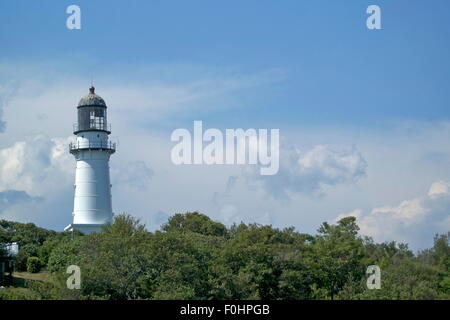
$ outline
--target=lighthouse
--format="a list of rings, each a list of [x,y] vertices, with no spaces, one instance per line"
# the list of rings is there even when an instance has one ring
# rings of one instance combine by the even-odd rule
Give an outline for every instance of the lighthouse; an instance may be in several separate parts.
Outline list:
[[[105,101],[95,93],[95,89],[93,86],[89,88],[89,94],[82,98],[77,106],[78,120],[74,127],[73,133],[76,135],[76,141],[69,144],[70,153],[74,155],[76,162],[76,166],[74,190],[74,203],[72,215],[73,220],[71,224],[66,227],[65,231],[79,230],[85,234],[101,231],[102,226],[111,224],[113,219],[110,178],[109,171],[109,162],[110,156],[114,153],[116,148],[115,143],[111,143],[108,138],[111,132],[111,128],[107,121],[107,107]]]

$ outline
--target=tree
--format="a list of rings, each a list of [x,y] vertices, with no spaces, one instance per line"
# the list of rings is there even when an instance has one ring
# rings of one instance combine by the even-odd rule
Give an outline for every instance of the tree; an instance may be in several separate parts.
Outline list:
[[[432,250],[431,249],[433,259],[435,264],[448,272],[449,272],[450,268],[450,246],[449,242],[450,238],[450,232],[446,233],[448,234],[436,235],[434,239],[434,244]]]
[[[449,249],[448,234],[436,236],[433,247],[416,255],[405,244],[392,242],[376,243],[370,238],[359,236],[355,217],[344,218],[335,224],[323,223],[315,236],[297,232],[292,227],[281,230],[268,226],[242,223],[229,228],[197,212],[173,215],[160,231],[148,232],[142,223],[128,215],[118,215],[112,225],[104,227],[102,231],[88,235],[75,234],[74,240],[69,233],[49,233],[34,226],[2,221],[4,233],[2,237],[8,241],[20,238],[25,243],[20,252],[21,258],[30,263],[30,271],[35,270],[38,261],[46,262],[53,279],[49,282],[27,281],[30,296],[44,299],[265,299],[450,299]],[[381,268],[381,290],[367,290],[365,269],[373,263]],[[66,268],[73,263],[81,268],[81,290],[68,290],[66,286]],[[13,298],[19,296],[4,292],[0,297]]]
[[[221,245],[222,241],[220,237],[210,236],[192,232],[157,232],[151,236],[149,243],[150,245],[150,253],[152,258],[150,262],[151,269],[153,273],[150,279],[151,293],[151,297],[155,299],[166,299],[172,295],[179,299],[208,299],[212,297],[211,269],[214,263],[214,258],[217,254],[217,250]]]
[[[102,232],[89,235],[82,238],[80,246],[79,265],[81,269],[83,277],[83,284],[82,288],[83,294],[89,297],[108,297],[111,299],[135,299],[145,297],[147,280],[152,271],[149,267],[149,262],[152,256],[149,256],[148,245],[149,233],[145,230],[145,226],[139,223],[139,221],[128,215],[121,215],[116,217],[114,223],[110,226],[106,226]]]
[[[82,250],[82,246],[84,237],[78,237],[73,240],[69,239],[63,239],[56,247],[52,249],[51,253],[49,254],[47,266],[48,271],[55,273],[61,270],[65,272],[65,269],[69,266],[73,264],[77,265],[81,262],[83,257]]]
[[[356,223],[356,218],[352,217],[347,217],[338,221],[337,225],[330,225],[325,222],[318,230],[319,234],[316,238],[313,248],[313,261],[311,261],[312,268],[315,270],[315,282],[320,287],[327,289],[329,297],[332,299],[342,290],[348,281],[359,281],[365,272],[364,255],[364,251],[363,240],[358,235],[359,228]]]
[[[38,227],[30,222],[26,224],[4,220],[0,220],[0,239],[6,243],[16,242],[19,243],[19,255],[17,258],[15,264],[18,271],[27,271],[27,258],[34,256],[38,256],[38,250],[49,237],[55,236],[57,232]]]
[[[214,277],[222,290],[222,297],[228,299],[276,299],[280,297],[290,298],[307,296],[309,284],[304,283],[310,279],[306,274],[302,259],[307,249],[306,238],[302,235],[295,232],[292,227],[281,231],[270,226],[263,226],[255,224],[249,225],[240,224],[239,226],[233,226],[230,232],[230,238],[225,244],[214,266],[216,273]]]
[[[219,236],[225,236],[227,231],[226,227],[222,224],[218,222],[213,221],[207,216],[203,214],[196,212],[190,212],[183,214],[176,214],[170,218],[168,222],[162,226],[162,230],[168,232],[192,232],[199,233],[204,235]]]
[[[380,290],[368,290],[364,287],[366,282],[361,283],[362,290],[360,294],[355,294],[351,299],[372,299],[395,300],[430,300],[439,298],[438,285],[439,278],[437,270],[433,266],[427,265],[423,265],[414,259],[408,258],[399,258],[395,257],[389,264],[382,269],[382,281]]]

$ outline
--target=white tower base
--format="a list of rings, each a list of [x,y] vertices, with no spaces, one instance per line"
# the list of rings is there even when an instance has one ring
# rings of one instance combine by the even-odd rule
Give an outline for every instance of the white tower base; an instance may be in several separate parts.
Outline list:
[[[90,224],[92,225],[86,224],[70,224],[64,228],[64,231],[72,231],[77,230],[81,232],[86,235],[93,234],[91,233],[103,231],[102,230],[102,227],[106,226],[104,225],[106,224]]]

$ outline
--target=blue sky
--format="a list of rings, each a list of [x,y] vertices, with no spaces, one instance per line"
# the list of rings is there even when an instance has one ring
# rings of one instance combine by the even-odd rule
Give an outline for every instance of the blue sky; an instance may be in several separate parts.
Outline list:
[[[202,210],[223,222],[229,219],[255,220],[280,226],[293,225],[304,231],[313,232],[321,222],[355,210],[365,211],[368,232],[382,240],[410,240],[399,228],[386,235],[372,231],[375,209],[390,207],[393,217],[405,201],[417,200],[424,212],[438,212],[439,219],[450,220],[440,209],[428,209],[431,185],[438,183],[445,187],[450,179],[448,135],[450,89],[450,4],[447,0],[333,1],[316,0],[298,1],[23,1],[3,1],[0,5],[0,85],[3,103],[0,107],[0,119],[7,124],[0,136],[0,148],[6,154],[19,152],[22,141],[27,147],[36,139],[60,139],[69,137],[78,99],[85,94],[93,76],[98,93],[104,97],[108,105],[115,138],[121,143],[112,177],[117,183],[118,191],[113,195],[115,208],[139,216],[150,225],[158,224],[155,218],[172,214],[174,210]],[[342,179],[325,179],[318,163],[313,172],[290,181],[280,175],[274,185],[286,187],[290,200],[274,198],[263,206],[267,212],[245,200],[265,196],[245,186],[240,172],[223,169],[174,168],[166,164],[171,131],[179,127],[192,128],[192,120],[203,120],[207,127],[228,128],[279,128],[286,146],[296,145],[301,151],[300,159],[308,157],[340,167],[348,155],[364,159],[357,168],[345,168]],[[8,183],[0,184],[0,192],[11,195],[26,193],[30,199],[36,198],[53,210],[70,211],[70,171],[58,162],[59,170],[67,173],[67,191],[63,194],[48,190],[36,191],[30,181],[43,178],[24,171]],[[182,174],[188,186],[201,174],[204,184],[193,190],[199,193],[211,192],[203,197],[190,195],[175,201],[161,196],[171,189],[169,176]],[[64,225],[65,216],[41,218],[23,215],[15,200],[2,216],[32,221],[57,229]],[[144,163],[153,174],[136,189],[129,189],[130,178],[120,168],[131,163],[139,170]],[[81,7],[81,30],[67,30],[65,9],[73,3]],[[382,14],[382,30],[368,30],[366,8],[373,4],[380,5]],[[137,142],[147,144],[148,154],[134,148]],[[416,248],[429,245],[429,241],[421,240],[414,244]],[[430,226],[417,222],[417,232]],[[286,169],[284,177],[295,175],[295,170]],[[316,184],[325,186],[323,190],[307,189]],[[236,176],[243,186],[230,184]],[[19,121],[22,112],[29,113],[29,117]],[[188,190],[178,187],[176,197]],[[47,128],[37,125],[40,121],[48,121]],[[428,230],[426,237],[433,233],[446,229]],[[311,184],[302,184],[306,180],[320,179]],[[260,187],[268,186],[272,181],[262,181]],[[206,182],[209,174],[218,177]],[[162,202],[151,201],[152,194]],[[133,200],[122,195],[132,193]],[[230,189],[241,190],[233,195]]]
[[[245,72],[267,69],[280,69],[287,75],[285,80],[267,90],[253,92],[249,102],[258,110],[260,121],[269,118],[282,124],[315,123],[380,125],[392,119],[448,119],[447,108],[450,64],[447,58],[450,53],[449,30],[450,13],[448,1],[395,1],[376,1],[382,8],[382,31],[370,31],[365,27],[366,7],[374,1],[285,1],[281,4],[274,1],[127,1],[78,1],[82,14],[82,30],[70,31],[65,28],[65,9],[72,1],[5,1],[0,6],[2,61],[67,61],[88,79],[108,73],[137,69],[143,64],[188,63],[198,65],[219,66]]]

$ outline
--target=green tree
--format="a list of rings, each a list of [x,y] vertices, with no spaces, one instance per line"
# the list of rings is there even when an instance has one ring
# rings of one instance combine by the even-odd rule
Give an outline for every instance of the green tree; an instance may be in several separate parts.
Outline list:
[[[57,232],[38,227],[32,223],[21,223],[4,220],[0,220],[0,239],[6,243],[17,242],[19,245],[19,255],[16,260],[15,265],[17,270],[22,271],[26,271],[27,267],[27,258],[34,256],[38,256],[38,250],[47,239],[58,234]]]
[[[434,239],[434,244],[432,250],[431,249],[433,259],[435,264],[447,272],[450,272],[450,242],[449,244],[450,236],[450,231],[449,233],[440,235],[436,235]]]
[[[128,215],[117,216],[113,224],[106,227],[100,232],[88,235],[61,233],[50,232],[30,224],[23,224],[0,220],[0,238],[7,242],[22,241],[18,262],[28,261],[30,265],[42,261],[53,276],[51,281],[27,281],[28,291],[4,291],[0,298],[34,297],[41,299],[291,299],[450,299],[449,250],[449,234],[436,236],[433,247],[415,255],[406,244],[392,242],[376,243],[370,238],[359,236],[355,217],[344,218],[335,224],[323,223],[315,236],[299,233],[293,228],[280,229],[256,224],[244,224],[234,225],[229,228],[197,212],[173,215],[159,232],[148,232],[143,224]],[[68,290],[65,283],[67,278],[66,269],[71,264],[79,265],[82,275],[82,290]],[[381,268],[381,290],[367,290],[365,269],[373,263]]]
[[[49,255],[47,265],[47,269],[49,272],[56,273],[60,271],[65,271],[67,267],[73,264],[76,265],[80,263],[84,257],[82,249],[81,250],[84,237],[81,236],[74,239],[62,239],[60,243],[55,247],[54,247]]]
[[[222,224],[218,222],[213,221],[207,216],[203,214],[196,212],[190,212],[183,214],[176,214],[170,218],[168,222],[162,226],[162,230],[168,232],[192,232],[199,233],[204,235],[219,236],[225,236],[227,232],[226,227]]]
[[[217,298],[217,290],[214,290],[215,283],[213,269],[217,264],[218,251],[223,245],[226,240],[227,232],[226,227],[220,223],[213,221],[204,215],[195,212],[191,213],[178,214],[169,219],[168,223],[163,226],[163,232],[155,232],[150,239],[151,264],[153,272],[151,283],[153,299],[163,299],[172,295],[179,299],[206,299]]]
[[[359,228],[354,217],[347,217],[338,221],[337,225],[330,225],[324,222],[318,231],[319,233],[315,240],[313,248],[313,261],[311,261],[311,265],[315,272],[315,282],[319,288],[323,288],[327,289],[329,297],[332,299],[342,290],[348,281],[359,281],[363,276],[365,272],[365,251],[362,238],[358,237]]]
[[[362,293],[354,295],[351,299],[372,299],[395,300],[430,300],[439,298],[438,285],[439,278],[437,270],[432,266],[422,264],[414,259],[408,258],[395,258],[387,266],[381,269],[381,289],[377,290],[369,290],[365,287],[365,281],[361,283]]]
[[[221,297],[228,299],[270,299],[304,297],[308,295],[310,278],[302,260],[307,250],[306,239],[303,235],[294,232],[293,228],[289,228],[282,231],[275,229],[270,226],[263,226],[255,224],[248,226],[241,224],[232,228],[230,232],[230,239],[225,244],[214,266],[216,273],[214,277],[222,291]]]
[[[149,267],[149,262],[150,258],[148,248],[149,233],[145,231],[145,226],[139,223],[139,221],[127,215],[121,215],[116,217],[114,223],[110,226],[105,227],[102,232],[83,237],[81,241],[80,251],[84,255],[80,259],[79,265],[81,269],[83,277],[83,294],[90,298],[98,296],[113,299],[135,299],[145,297],[147,278],[152,271]]]

